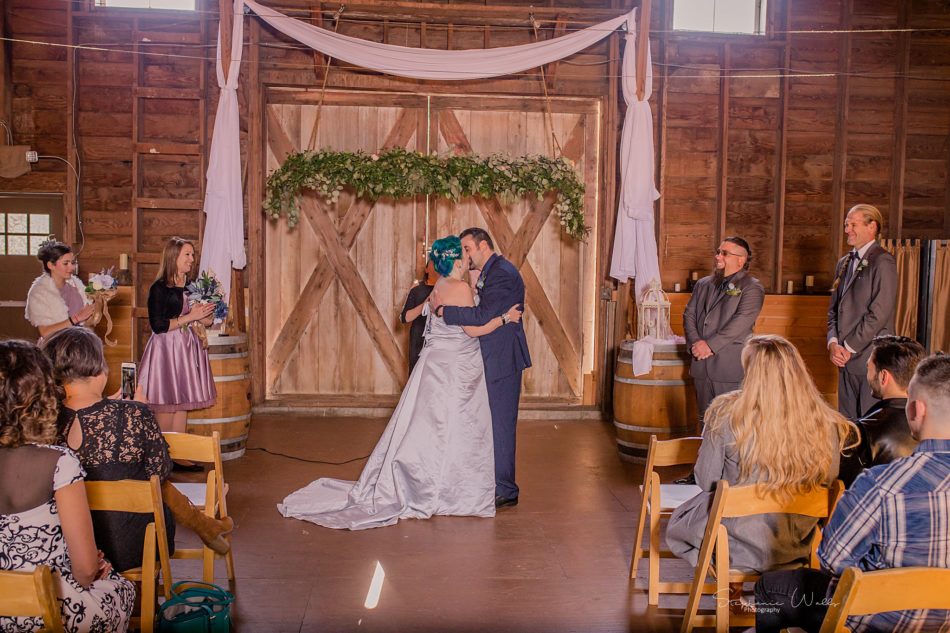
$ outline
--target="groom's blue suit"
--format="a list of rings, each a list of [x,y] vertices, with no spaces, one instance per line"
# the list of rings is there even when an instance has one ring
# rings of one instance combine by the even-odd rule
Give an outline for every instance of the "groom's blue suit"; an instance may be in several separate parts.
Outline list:
[[[479,339],[484,363],[493,430],[496,489],[496,495],[509,499],[517,499],[519,492],[515,479],[515,462],[516,428],[522,371],[532,365],[523,326],[520,322],[506,324]],[[524,282],[514,265],[497,254],[492,254],[483,267],[478,283],[479,305],[475,307],[462,307],[444,306],[443,317],[447,325],[480,326],[508,311],[514,304],[524,304],[525,290]]]

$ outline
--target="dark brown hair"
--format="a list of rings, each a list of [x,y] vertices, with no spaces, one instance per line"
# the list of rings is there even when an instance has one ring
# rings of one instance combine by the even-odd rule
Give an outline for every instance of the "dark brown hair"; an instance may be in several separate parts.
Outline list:
[[[742,270],[748,271],[752,260],[752,251],[747,241],[741,237],[735,236],[730,236],[723,238],[723,241],[739,246],[746,251],[746,260],[743,266]]]
[[[167,286],[171,287],[175,285],[175,277],[177,273],[177,260],[182,250],[185,245],[191,245],[198,255],[193,241],[180,237],[173,237],[168,240],[163,250],[161,264],[157,275],[156,280],[162,280]],[[191,272],[186,274],[185,284],[191,280]]]
[[[63,256],[68,253],[73,253],[71,247],[64,243],[51,238],[45,241],[40,246],[37,253],[37,258],[41,263],[44,273],[51,274],[47,264],[51,263],[54,264]]]
[[[918,365],[912,381],[912,388],[916,395],[914,399],[925,401],[928,407],[934,409],[934,414],[940,416],[947,416],[950,412],[950,356],[939,352],[922,360]]]
[[[471,227],[461,232],[459,236],[460,240],[466,237],[471,237],[477,246],[480,242],[486,242],[491,250],[494,250],[494,245],[492,240],[488,233],[484,229],[477,227]]]
[[[54,375],[59,384],[64,385],[75,380],[98,376],[108,371],[108,366],[105,359],[102,342],[94,332],[86,328],[71,327],[59,330],[44,340],[40,347],[51,362]]]
[[[887,370],[902,389],[906,389],[919,363],[925,356],[925,350],[917,341],[903,336],[886,335],[875,337],[872,342],[871,360],[878,371]]]
[[[26,443],[55,444],[57,436],[58,391],[50,364],[38,347],[25,341],[17,340],[0,341],[0,448],[16,448]]]

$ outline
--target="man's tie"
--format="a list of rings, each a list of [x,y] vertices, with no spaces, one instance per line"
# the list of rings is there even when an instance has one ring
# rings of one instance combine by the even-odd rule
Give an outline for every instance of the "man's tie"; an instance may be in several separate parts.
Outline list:
[[[847,286],[853,276],[856,265],[855,265],[858,258],[858,254],[856,250],[852,250],[849,255],[849,256],[845,278],[845,285]]]

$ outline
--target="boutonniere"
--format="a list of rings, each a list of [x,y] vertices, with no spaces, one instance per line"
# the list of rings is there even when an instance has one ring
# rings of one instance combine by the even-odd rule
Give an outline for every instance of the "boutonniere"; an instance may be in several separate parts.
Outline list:
[[[736,287],[734,283],[730,282],[727,286],[726,291],[725,289],[725,294],[732,297],[737,297],[741,295],[742,291],[740,288]]]
[[[869,263],[867,259],[862,259],[858,264],[855,270],[855,275],[856,275],[866,268],[868,267]]]
[[[479,292],[484,286],[484,280],[481,276],[476,283],[476,288]]]

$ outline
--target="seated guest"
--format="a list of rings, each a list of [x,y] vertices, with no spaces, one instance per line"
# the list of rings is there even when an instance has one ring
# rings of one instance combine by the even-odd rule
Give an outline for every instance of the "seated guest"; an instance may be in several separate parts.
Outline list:
[[[233,528],[232,519],[218,520],[208,517],[193,506],[167,479],[172,467],[167,445],[150,407],[135,401],[105,399],[103,394],[108,372],[101,340],[92,332],[83,328],[70,328],[55,333],[43,342],[43,347],[65,392],[65,398],[61,406],[59,424],[67,445],[76,452],[90,480],[111,481],[126,479],[146,480],[156,474],[162,482],[169,550],[174,551],[175,521],[190,528],[212,549],[225,554],[231,545],[222,536]],[[97,542],[119,571],[141,566],[144,533],[152,517],[142,513],[94,512],[93,519]]]
[[[867,467],[889,463],[893,460],[911,455],[917,446],[908,426],[905,411],[908,384],[918,363],[924,356],[924,349],[920,344],[906,337],[887,335],[874,338],[867,366],[867,378],[872,394],[878,401],[856,422],[860,435],[860,444],[843,455],[839,477],[849,488],[857,476]]]
[[[950,514],[950,356],[938,354],[920,362],[908,388],[906,411],[908,425],[919,444],[912,455],[865,470],[842,496],[824,532],[818,555],[823,568],[776,572],[764,575],[756,585],[756,631],[770,633],[792,626],[818,632],[839,578],[849,566],[866,571],[915,566],[950,568],[950,532],[947,528],[947,519]],[[950,610],[919,610],[894,612],[849,618],[847,625],[852,631],[906,632],[950,630]]]
[[[2,341],[0,345],[0,570],[30,572],[42,564],[51,567],[65,630],[71,633],[94,631],[125,631],[135,602],[135,585],[117,574],[96,548],[81,464],[68,448],[56,446],[57,389],[50,364],[35,345],[21,341]],[[0,631],[37,631],[44,628],[41,617],[0,617]]]
[[[837,476],[840,454],[848,438],[854,436],[854,426],[828,405],[819,393],[796,348],[784,338],[772,335],[758,335],[747,340],[741,356],[744,380],[740,389],[714,398],[707,413],[702,442],[694,472],[696,481],[703,491],[674,511],[667,529],[666,537],[670,551],[696,565],[717,480],[726,480],[731,485],[763,484],[776,495],[785,497],[833,482]],[[809,556],[809,540],[819,519],[797,515],[769,514],[723,520],[729,532],[731,568],[755,572],[807,563]]]

